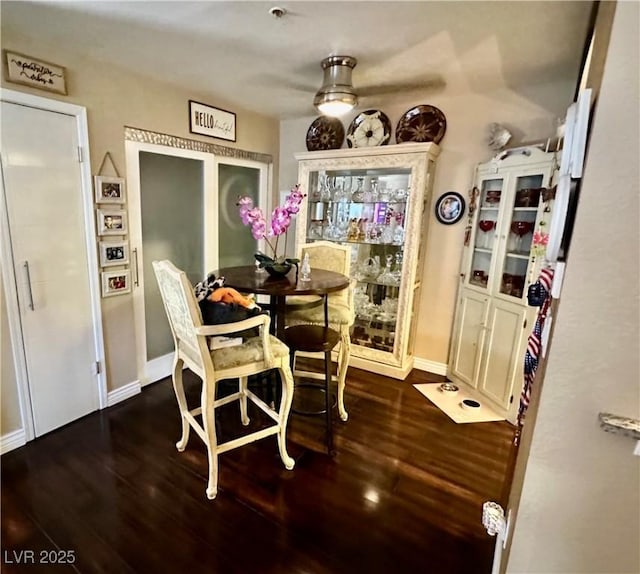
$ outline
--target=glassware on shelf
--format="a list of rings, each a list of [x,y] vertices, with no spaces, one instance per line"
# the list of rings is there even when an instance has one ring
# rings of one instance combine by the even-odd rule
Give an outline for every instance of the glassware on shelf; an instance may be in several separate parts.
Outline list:
[[[404,229],[401,225],[397,225],[394,231],[393,238],[393,244],[398,245],[403,245],[404,243],[404,238],[405,236]]]
[[[379,201],[379,182],[377,178],[372,178],[370,184],[370,191],[368,194],[368,201],[375,202]]]
[[[380,262],[380,258],[377,254],[376,256],[370,257],[364,262],[363,267],[365,278],[372,281],[376,280],[380,273],[381,267]]]
[[[523,294],[525,279],[525,275],[520,275],[508,273],[503,273],[501,288],[501,293],[503,293],[514,297],[521,298]]]
[[[404,188],[399,188],[395,190],[394,197],[394,201],[401,202],[405,202],[408,196],[408,190]]]
[[[386,181],[379,181],[378,184],[378,200],[382,202],[389,202],[390,200],[390,194],[388,188],[387,190],[387,185]]]
[[[357,218],[352,218],[349,222],[347,232],[347,237],[346,237],[348,241],[357,241],[359,234],[359,229],[358,222]]]
[[[384,269],[381,274],[377,278],[377,282],[386,285],[390,285],[397,286],[398,284],[396,276],[392,271],[393,255],[388,254],[385,259],[386,263]]]
[[[351,191],[353,178],[352,176],[342,176],[342,186],[341,184],[342,191],[342,195],[340,199],[344,201],[350,201],[352,193]]]
[[[487,233],[495,228],[496,222],[492,220],[481,220],[478,222],[478,226],[483,233],[480,238],[481,239],[477,246],[483,248],[491,248],[491,241],[490,237]]]
[[[533,231],[534,224],[530,221],[521,221],[517,220],[512,222],[510,227],[511,231],[517,236],[515,247],[515,251],[519,253],[523,253],[523,237],[527,234]]]
[[[402,271],[403,255],[402,251],[397,251],[394,258],[395,260],[395,269],[393,270],[393,274],[395,278],[397,286],[398,284],[399,286],[402,275]]]
[[[351,200],[354,202],[360,202],[358,203],[364,202],[365,195],[364,188],[364,177],[357,177],[357,185],[356,189],[352,194]]]
[[[380,243],[385,244],[393,244],[395,226],[391,224],[388,224],[383,227],[380,238]]]
[[[312,221],[309,226],[308,237],[312,239],[321,239],[323,232],[323,226],[322,221]]]
[[[485,205],[491,207],[495,207],[500,201],[501,195],[501,191],[497,190],[491,190],[487,192],[485,198]]]
[[[472,277],[470,281],[472,284],[484,287],[486,287],[488,280],[488,276],[484,270],[480,269],[474,269],[472,272]]]
[[[327,176],[322,177],[322,184],[320,187],[320,197],[319,201],[325,202],[329,202],[332,197],[332,191],[331,180],[336,178],[330,178]]]
[[[392,298],[388,297],[383,299],[379,307],[377,318],[385,322],[395,322],[397,318],[398,300],[397,298]]]

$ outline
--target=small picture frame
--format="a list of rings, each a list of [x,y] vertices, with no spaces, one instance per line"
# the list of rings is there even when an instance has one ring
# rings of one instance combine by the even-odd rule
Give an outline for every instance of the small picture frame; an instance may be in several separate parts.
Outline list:
[[[96,203],[121,204],[125,204],[125,182],[124,178],[103,176],[94,176],[95,192],[95,199]]]
[[[131,292],[130,277],[130,270],[114,270],[110,271],[102,271],[102,297],[108,297]]]
[[[106,267],[118,265],[125,265],[129,263],[129,241],[102,241],[99,243],[100,265],[102,267]]]
[[[127,235],[127,215],[125,210],[119,209],[97,209],[98,225],[98,235],[102,236],[113,235]]]
[[[436,202],[435,207],[435,216],[439,222],[448,225],[457,223],[463,217],[466,205],[463,196],[456,192],[451,191],[440,196]]]

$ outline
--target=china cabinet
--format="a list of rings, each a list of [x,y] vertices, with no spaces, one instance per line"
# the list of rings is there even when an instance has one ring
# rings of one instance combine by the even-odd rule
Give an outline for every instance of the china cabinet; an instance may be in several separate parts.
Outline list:
[[[552,179],[556,165],[556,153],[544,152],[536,146],[505,151],[477,167],[470,213],[461,266],[460,284],[449,363],[448,375],[451,380],[469,385],[490,402],[490,406],[513,422],[517,411],[518,396],[523,384],[523,363],[528,335],[533,325],[536,309],[527,305],[527,287],[537,279],[546,242],[553,203]]]
[[[397,378],[404,379],[413,366],[413,343],[417,317],[416,311],[421,285],[427,226],[427,207],[439,148],[434,142],[301,153],[295,156],[299,163],[299,182],[306,198],[296,224],[296,246],[298,251],[301,244],[320,240],[336,242],[351,247],[351,274],[355,287],[354,300],[356,319],[351,331],[351,365]]]

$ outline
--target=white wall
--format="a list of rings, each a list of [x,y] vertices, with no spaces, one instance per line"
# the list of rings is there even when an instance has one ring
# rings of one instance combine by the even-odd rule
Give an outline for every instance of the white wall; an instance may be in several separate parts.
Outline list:
[[[639,44],[640,3],[618,2],[607,59],[595,117],[565,281],[536,422],[507,569],[511,573],[640,573],[640,457],[633,457],[634,440],[601,431],[596,417],[601,410],[640,419],[639,314],[640,241],[639,228],[640,147]]]

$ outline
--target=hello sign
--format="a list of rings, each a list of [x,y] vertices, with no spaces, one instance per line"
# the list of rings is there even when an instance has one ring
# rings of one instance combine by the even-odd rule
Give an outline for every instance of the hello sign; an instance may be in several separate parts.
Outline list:
[[[236,138],[235,128],[236,116],[234,113],[189,100],[190,128],[191,133],[204,135],[235,142]]]

